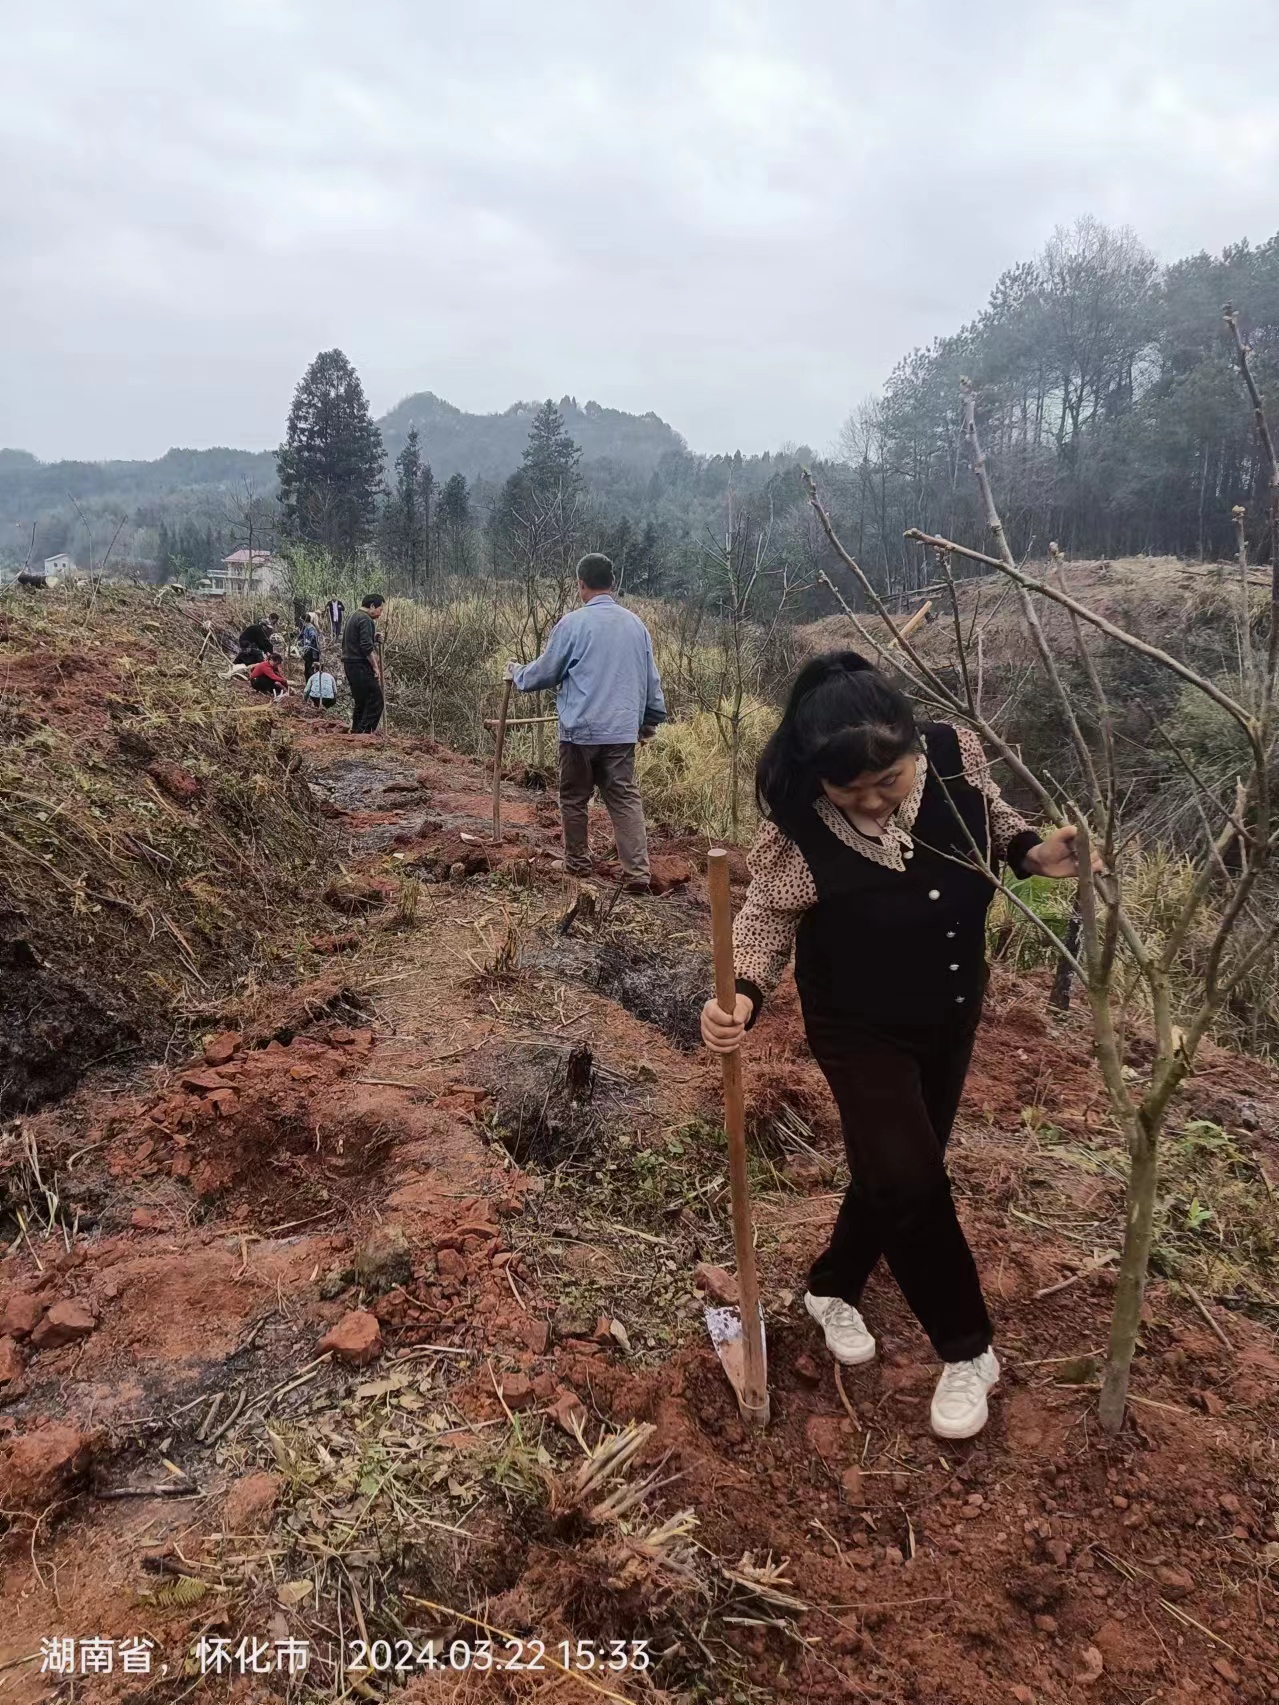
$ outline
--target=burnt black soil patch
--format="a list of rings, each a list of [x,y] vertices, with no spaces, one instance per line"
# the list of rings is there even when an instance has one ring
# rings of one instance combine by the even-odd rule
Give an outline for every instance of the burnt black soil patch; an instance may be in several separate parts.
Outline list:
[[[654,1025],[675,1045],[689,1052],[700,1046],[700,1012],[712,983],[709,956],[694,952],[677,958],[655,952],[632,942],[606,941],[598,943],[585,979],[602,994],[614,1000],[639,1019]]]
[[[547,1171],[566,1164],[588,1163],[599,1153],[602,1124],[596,1101],[597,1074],[590,1048],[582,1044],[565,1054],[553,1049],[505,1063],[500,1083],[496,1087],[495,1134],[518,1165]]]
[[[93,991],[41,961],[25,938],[0,941],[0,1116],[29,1111],[69,1093],[90,1067],[132,1050],[138,1043],[138,1031],[125,1015],[115,1009],[101,991]]]

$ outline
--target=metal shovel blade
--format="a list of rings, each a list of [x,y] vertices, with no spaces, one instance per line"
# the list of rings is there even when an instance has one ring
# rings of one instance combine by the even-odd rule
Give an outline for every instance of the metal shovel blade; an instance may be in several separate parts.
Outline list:
[[[745,1415],[749,1407],[746,1392],[745,1345],[741,1315],[738,1309],[727,1307],[708,1307],[705,1311],[706,1326],[714,1348],[738,1400],[739,1407]],[[762,1309],[760,1315],[760,1340],[765,1359],[765,1377],[766,1373],[766,1349]],[[763,1419],[766,1425],[768,1400],[765,1393],[765,1412]]]

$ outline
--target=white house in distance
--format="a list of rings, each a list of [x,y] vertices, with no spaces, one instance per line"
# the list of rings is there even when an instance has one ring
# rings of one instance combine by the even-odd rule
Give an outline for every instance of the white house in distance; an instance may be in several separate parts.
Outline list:
[[[199,592],[221,596],[229,593],[235,595],[275,593],[284,589],[285,565],[269,550],[241,548],[230,554],[200,582]]]
[[[43,571],[46,579],[51,581],[58,580],[75,574],[77,570],[75,560],[69,553],[61,552],[43,560]]]

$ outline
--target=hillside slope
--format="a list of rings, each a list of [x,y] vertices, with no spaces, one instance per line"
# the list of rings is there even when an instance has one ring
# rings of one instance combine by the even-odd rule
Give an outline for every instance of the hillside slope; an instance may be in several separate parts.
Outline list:
[[[957,1192],[997,1320],[1005,1380],[982,1438],[941,1450],[926,1428],[932,1356],[887,1275],[876,1275],[865,1304],[884,1354],[868,1368],[834,1370],[801,1307],[805,1270],[829,1229],[845,1174],[827,1092],[805,1049],[793,988],[785,985],[752,1032],[746,1059],[755,1199],[774,1411],[767,1434],[747,1436],[704,1332],[695,1268],[732,1261],[716,1064],[695,1048],[695,1012],[708,978],[702,844],[653,836],[660,894],[638,901],[596,883],[593,906],[555,871],[554,801],[506,781],[503,843],[492,845],[490,779],[479,764],[404,735],[362,745],[283,706],[268,712],[295,747],[351,912],[320,953],[298,956],[199,1049],[103,1079],[0,1133],[4,1180],[0,1360],[0,1671],[15,1702],[49,1697],[42,1640],[147,1637],[154,1652],[148,1699],[285,1696],[277,1643],[306,1641],[313,1697],[381,1697],[397,1660],[411,1699],[726,1701],[1025,1702],[1267,1700],[1279,1690],[1271,1569],[1279,1542],[1279,1479],[1272,1448],[1278,1230],[1268,1182],[1279,1165],[1279,1079],[1264,1067],[1209,1048],[1171,1120],[1157,1251],[1128,1431],[1113,1445],[1097,1439],[1094,1388],[1123,1213],[1122,1154],[1079,1021],[1049,1025],[1041,985],[997,972],[953,1151]],[[243,1681],[198,1674],[202,1638],[267,1663]],[[118,1666],[80,1691],[95,1702],[138,1697]],[[246,883],[227,895],[245,929],[265,927],[259,895]]]
[[[245,983],[294,953],[298,916],[328,878],[318,807],[302,782],[289,733],[242,683],[224,680],[226,658],[182,601],[106,585],[96,591],[10,592],[0,598],[0,965],[0,1114],[27,1110],[71,1087],[92,1062],[160,1052],[233,1001]]]

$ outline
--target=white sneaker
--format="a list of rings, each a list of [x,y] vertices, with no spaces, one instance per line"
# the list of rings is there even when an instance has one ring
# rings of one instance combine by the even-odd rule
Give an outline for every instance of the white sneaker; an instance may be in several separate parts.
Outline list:
[[[805,1306],[808,1313],[823,1329],[826,1345],[833,1357],[843,1365],[859,1365],[873,1360],[876,1353],[876,1342],[857,1309],[837,1297],[820,1297],[805,1293]]]
[[[961,1440],[976,1436],[986,1425],[988,1418],[987,1395],[999,1381],[1000,1367],[992,1348],[976,1358],[944,1365],[932,1402],[930,1420],[933,1434],[944,1439]]]

